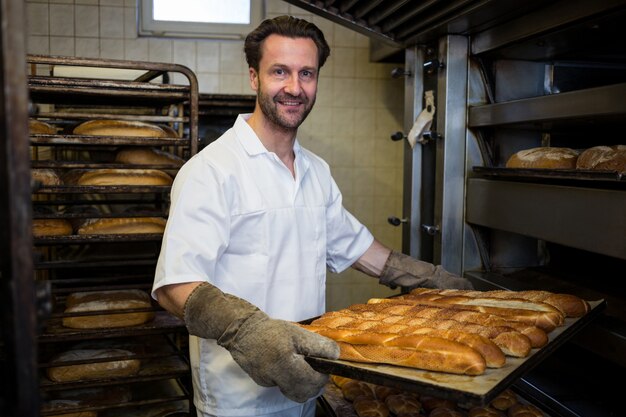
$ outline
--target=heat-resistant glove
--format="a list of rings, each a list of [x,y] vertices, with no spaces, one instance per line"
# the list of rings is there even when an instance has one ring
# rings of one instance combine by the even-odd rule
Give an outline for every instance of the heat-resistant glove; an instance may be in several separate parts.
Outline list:
[[[194,289],[187,299],[184,308],[184,320],[190,334],[209,339],[216,339],[218,344],[228,350],[237,364],[258,384],[266,387],[277,386],[284,395],[294,401],[302,403],[319,394],[328,380],[328,375],[315,372],[304,359],[304,355],[335,359],[339,357],[339,347],[334,341],[304,329],[293,323],[281,320],[273,319],[253,305],[243,299],[224,293],[216,287],[208,283],[203,283]]]
[[[440,266],[436,266],[430,263],[418,260],[402,253],[392,251],[387,259],[379,278],[379,282],[384,285],[394,288],[399,286],[408,290],[419,287],[446,289],[473,289],[472,284],[467,279],[448,272]]]

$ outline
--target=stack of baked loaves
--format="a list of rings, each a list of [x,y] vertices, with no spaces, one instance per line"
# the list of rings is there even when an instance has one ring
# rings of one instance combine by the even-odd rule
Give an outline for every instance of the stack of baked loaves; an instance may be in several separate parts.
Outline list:
[[[450,400],[428,395],[424,395],[394,388],[370,383],[340,376],[331,375],[332,384],[327,385],[325,392],[325,397],[332,402],[337,404],[336,397],[340,397],[351,406],[358,417],[541,417],[545,414],[538,408],[522,401],[512,390],[507,389],[498,395],[487,405],[469,408],[461,406]],[[335,413],[339,416],[350,415],[350,412]]]
[[[529,355],[532,349],[543,347],[548,341],[548,334],[558,327],[564,325],[566,317],[580,317],[590,310],[589,304],[578,297],[567,294],[557,294],[545,291],[495,291],[443,290],[419,288],[408,294],[392,298],[380,299],[370,299],[367,304],[357,304],[335,312],[328,312],[303,327],[336,341],[340,348],[340,359],[358,362],[389,364],[426,370],[468,375],[482,375],[487,368],[499,368],[505,365],[507,356],[523,358]]]

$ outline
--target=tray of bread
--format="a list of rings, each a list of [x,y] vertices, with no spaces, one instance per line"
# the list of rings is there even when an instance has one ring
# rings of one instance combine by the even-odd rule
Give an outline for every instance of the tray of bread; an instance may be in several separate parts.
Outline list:
[[[484,405],[543,360],[580,330],[602,311],[606,304],[604,300],[588,301],[569,294],[558,294],[545,291],[489,291],[443,290],[419,288],[407,294],[383,299],[370,299],[367,303],[352,305],[345,309],[326,313],[320,317],[302,322],[301,327],[337,341],[340,348],[340,357],[336,360],[308,357],[307,361],[318,371],[439,397],[468,406],[480,406]]]

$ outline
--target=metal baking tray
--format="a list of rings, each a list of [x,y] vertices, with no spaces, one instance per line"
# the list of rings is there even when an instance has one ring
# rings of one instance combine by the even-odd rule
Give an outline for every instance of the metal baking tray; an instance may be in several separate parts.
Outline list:
[[[557,328],[549,334],[549,341],[544,347],[532,350],[529,356],[525,358],[507,357],[506,365],[498,369],[488,368],[483,375],[476,376],[458,375],[390,365],[365,363],[310,357],[305,358],[309,364],[319,372],[343,376],[376,384],[394,387],[402,390],[413,391],[454,401],[462,407],[484,406],[505,389],[536,366],[599,315],[606,305],[605,300],[589,301],[591,311],[583,317],[566,319],[564,325]]]
[[[555,179],[571,181],[587,181],[624,183],[626,180],[626,173],[615,171],[583,170],[585,169],[547,169],[525,168],[486,167],[485,167],[475,166],[472,171],[483,176],[507,178],[532,179]]]

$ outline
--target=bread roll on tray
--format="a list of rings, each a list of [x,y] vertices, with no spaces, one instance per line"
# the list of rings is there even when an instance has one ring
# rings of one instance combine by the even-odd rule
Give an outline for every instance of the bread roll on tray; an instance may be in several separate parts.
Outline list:
[[[83,380],[103,379],[134,375],[140,370],[140,361],[136,359],[128,359],[133,353],[129,351],[121,349],[74,349],[62,353],[58,355],[51,361],[52,367],[48,368],[47,373],[48,377],[53,381],[60,382],[67,382]],[[106,359],[111,357],[111,361],[85,363],[66,365],[62,365],[63,362],[74,361],[89,361]]]
[[[355,411],[359,417],[387,417],[390,415],[390,411],[386,404],[383,402],[374,398],[366,397],[358,397],[353,400],[353,406]]]
[[[33,219],[32,222],[33,236],[36,237],[57,236],[70,235],[74,232],[71,224],[68,220],[64,219]]]
[[[102,314],[63,317],[62,322],[63,326],[71,328],[86,329],[113,328],[128,327],[146,323],[154,318],[154,311],[147,311],[116,313],[116,311],[130,309],[142,309],[151,308],[152,304],[149,296],[146,292],[139,290],[109,290],[107,291],[81,292],[72,293],[67,297],[65,310],[65,314],[92,312],[102,312]]]
[[[74,128],[73,133],[77,135],[96,136],[113,136],[136,137],[153,137],[158,138],[171,137],[172,133],[171,130],[167,130],[156,124],[137,121],[115,120],[102,120],[98,119],[84,122]]]
[[[29,119],[29,134],[56,134],[57,130],[54,126],[46,122],[41,121],[36,119]]]
[[[58,186],[64,184],[60,177],[55,171],[51,169],[41,168],[35,168],[31,170],[31,181],[37,182],[44,186]]]
[[[387,396],[385,400],[385,404],[390,411],[397,416],[397,415],[407,413],[419,413],[422,408],[421,403],[413,396],[408,394],[400,393],[393,395]]]
[[[565,169],[575,169],[579,151],[570,148],[558,147],[538,147],[519,151],[509,157],[506,163],[506,168]]]

